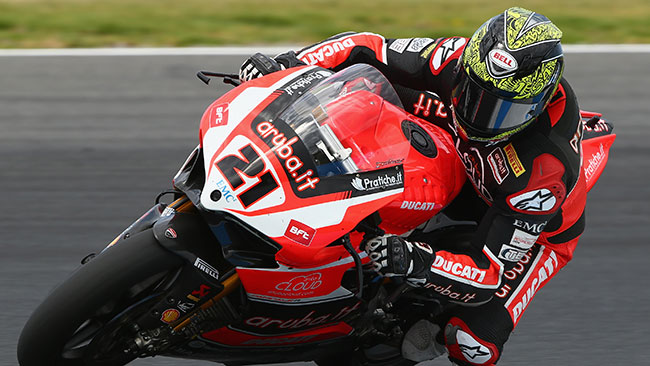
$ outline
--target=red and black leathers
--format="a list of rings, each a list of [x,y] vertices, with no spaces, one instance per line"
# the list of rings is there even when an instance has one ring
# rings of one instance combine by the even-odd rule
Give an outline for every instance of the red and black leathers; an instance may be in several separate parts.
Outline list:
[[[356,63],[368,63],[379,69],[394,84],[407,111],[446,129],[453,136],[458,155],[463,163],[476,195],[481,197],[484,204],[462,204],[471,201],[462,194],[457,199],[466,217],[477,216],[479,225],[468,249],[435,248],[435,257],[426,286],[451,301],[474,306],[465,308],[448,321],[445,341],[451,357],[458,363],[473,364],[492,364],[498,359],[501,348],[534,294],[570,260],[579,236],[583,231],[586,193],[584,176],[581,172],[581,149],[582,127],[575,95],[564,78],[543,114],[527,128],[504,141],[488,143],[469,140],[455,126],[449,108],[456,64],[467,42],[466,37],[439,38],[388,39],[373,33],[344,33],[299,51],[295,56],[304,63],[339,70]],[[276,58],[281,64],[283,59],[296,59],[289,53]],[[490,311],[494,317],[485,314]]]

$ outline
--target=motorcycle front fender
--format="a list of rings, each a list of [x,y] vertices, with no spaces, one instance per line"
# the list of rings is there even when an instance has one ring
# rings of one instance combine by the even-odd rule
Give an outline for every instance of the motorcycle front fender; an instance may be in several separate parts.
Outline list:
[[[153,225],[153,232],[156,239],[164,248],[183,258],[197,267],[207,280],[211,282],[219,279],[222,274],[232,268],[231,264],[224,259],[220,244],[206,223],[187,197],[184,197],[178,205],[171,204]]]
[[[136,234],[144,231],[152,227],[164,213],[167,205],[162,203],[158,203],[151,208],[136,220],[103,249],[103,251],[116,244],[120,243]]]

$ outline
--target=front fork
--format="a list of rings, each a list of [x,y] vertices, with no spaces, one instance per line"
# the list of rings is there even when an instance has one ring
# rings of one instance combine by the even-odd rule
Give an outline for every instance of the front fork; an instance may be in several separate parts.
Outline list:
[[[138,330],[133,339],[131,352],[140,357],[159,354],[172,345],[194,338],[202,333],[239,320],[240,314],[226,297],[239,288],[241,283],[238,275],[230,263],[224,260],[219,244],[191,201],[185,194],[169,204],[157,203],[115,238],[104,250],[116,245],[129,245],[128,239],[138,233],[150,229],[161,246],[186,260],[185,264],[174,277],[159,301],[152,305],[147,314],[136,321]]]

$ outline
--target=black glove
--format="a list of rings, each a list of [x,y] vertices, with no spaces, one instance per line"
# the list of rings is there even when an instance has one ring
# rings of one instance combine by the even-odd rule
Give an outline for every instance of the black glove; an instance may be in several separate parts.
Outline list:
[[[383,236],[374,238],[368,241],[365,249],[373,263],[373,268],[382,275],[388,277],[405,277],[409,284],[416,286],[420,286],[427,282],[428,276],[431,266],[435,259],[435,254],[432,248],[428,244],[417,242],[411,243],[398,236],[390,235]]]
[[[247,59],[240,67],[239,76],[240,81],[244,82],[278,71],[285,69],[285,67],[281,65],[272,58],[269,57],[260,53],[256,53]]]
[[[244,82],[278,71],[297,66],[306,65],[306,64],[298,59],[294,51],[290,51],[279,55],[274,58],[269,57],[260,53],[256,53],[245,61],[240,67],[239,76],[240,81]]]
[[[285,53],[277,55],[274,59],[282,66],[287,69],[298,66],[308,65],[296,57],[296,53],[294,51],[290,51]]]

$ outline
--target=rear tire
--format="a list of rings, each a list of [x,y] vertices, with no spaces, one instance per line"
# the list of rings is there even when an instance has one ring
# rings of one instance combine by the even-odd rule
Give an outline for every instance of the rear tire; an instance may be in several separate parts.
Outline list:
[[[146,230],[106,250],[76,271],[64,282],[52,291],[33,313],[24,328],[18,342],[17,355],[20,366],[36,366],[51,365],[66,366],[93,365],[84,361],[84,352],[88,344],[107,322],[134,302],[143,297],[150,288],[152,279],[159,279],[172,269],[179,267],[182,263],[181,258],[164,249],[156,240],[151,230]],[[115,358],[111,365],[124,365],[130,362],[134,357],[121,355]]]

